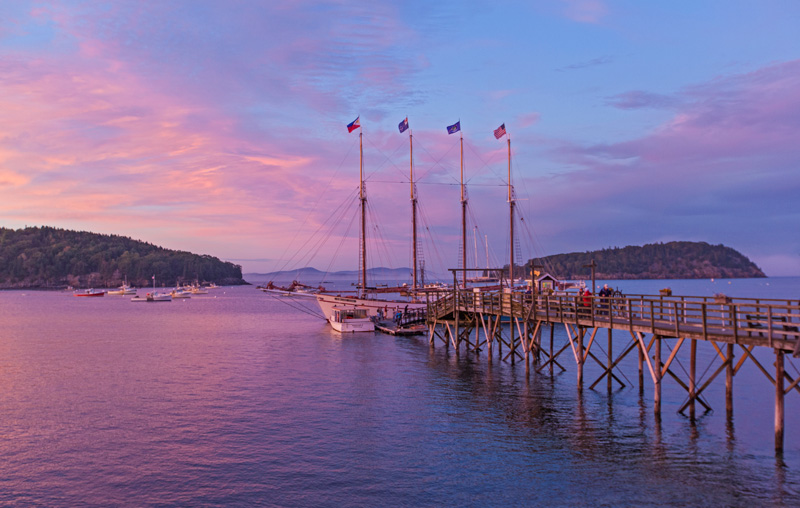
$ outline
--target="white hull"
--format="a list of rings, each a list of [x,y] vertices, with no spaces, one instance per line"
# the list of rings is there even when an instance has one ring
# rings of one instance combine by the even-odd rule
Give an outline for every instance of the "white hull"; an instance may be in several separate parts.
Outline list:
[[[168,293],[147,293],[145,297],[138,296],[138,295],[131,299],[132,302],[172,302],[172,295]]]
[[[310,299],[315,299],[316,295],[311,293],[300,292],[292,291],[288,291],[276,289],[270,289],[262,288],[261,291],[265,293],[270,295],[277,296],[296,297]]]
[[[361,332],[374,332],[375,328],[374,323],[369,319],[349,319],[342,322],[338,322],[333,319],[329,319],[332,328],[337,331],[342,333]]]
[[[428,305],[424,302],[411,302],[392,300],[367,299],[352,297],[344,297],[327,294],[317,294],[316,297],[317,302],[323,314],[330,322],[330,316],[333,316],[333,306],[353,308],[357,307],[366,309],[368,317],[374,317],[378,316],[378,310],[382,312],[384,317],[391,318],[397,311],[405,312],[406,308],[410,311],[420,309],[425,309]]]

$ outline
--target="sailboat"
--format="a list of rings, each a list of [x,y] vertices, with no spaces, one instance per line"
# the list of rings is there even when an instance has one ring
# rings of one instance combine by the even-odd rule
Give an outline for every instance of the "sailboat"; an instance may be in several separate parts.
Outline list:
[[[360,213],[360,282],[358,286],[358,295],[354,297],[320,293],[309,296],[314,296],[323,315],[329,322],[333,323],[337,315],[341,315],[342,309],[359,309],[359,314],[362,309],[368,318],[386,317],[401,313],[427,308],[426,302],[415,301],[369,298],[369,293],[367,287],[366,213],[366,198],[363,175],[363,133],[359,131],[359,191]],[[416,213],[416,199],[413,176],[413,135],[409,132],[410,147],[412,156],[411,169],[411,185],[413,253],[413,283],[411,295],[418,289],[417,274]],[[360,127],[357,119],[354,126],[350,131]]]

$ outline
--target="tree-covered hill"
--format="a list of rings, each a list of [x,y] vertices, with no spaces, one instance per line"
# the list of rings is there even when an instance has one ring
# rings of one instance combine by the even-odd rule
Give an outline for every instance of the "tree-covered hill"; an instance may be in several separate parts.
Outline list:
[[[157,285],[173,286],[184,282],[212,282],[222,285],[247,284],[242,278],[241,266],[210,256],[166,249],[144,242],[125,237],[66,230],[49,227],[29,227],[17,230],[0,228],[0,288],[56,288],[69,286],[78,287],[118,287],[126,277],[130,285],[144,287],[152,284],[151,276],[155,276]]]
[[[752,261],[734,249],[721,245],[713,245],[703,242],[676,242],[662,243],[606,249],[591,252],[560,254],[529,261],[526,265],[526,274],[530,274],[531,264],[544,265],[543,271],[563,279],[589,279],[591,269],[587,267],[593,259],[596,264],[596,279],[687,279],[710,278],[754,278],[767,276]]]

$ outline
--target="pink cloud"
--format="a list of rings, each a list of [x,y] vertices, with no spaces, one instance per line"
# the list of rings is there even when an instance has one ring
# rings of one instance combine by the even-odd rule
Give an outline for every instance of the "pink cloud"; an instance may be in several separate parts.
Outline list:
[[[562,0],[562,3],[565,4],[565,13],[568,18],[574,21],[582,23],[590,23],[592,24],[599,23],[608,12],[608,8],[605,2],[600,0]]]
[[[779,259],[775,253],[800,250],[798,239],[779,233],[796,227],[796,215],[789,211],[800,184],[796,168],[800,155],[796,135],[800,121],[800,60],[777,64],[744,74],[718,78],[708,83],[692,86],[667,99],[676,109],[674,117],[639,138],[607,144],[584,146],[566,142],[553,151],[563,170],[544,184],[551,191],[543,204],[558,207],[558,201],[572,199],[576,213],[572,218],[560,218],[561,230],[574,228],[590,242],[592,238],[631,238],[613,241],[614,245],[639,244],[654,240],[653,233],[726,244],[742,250],[755,259]]]

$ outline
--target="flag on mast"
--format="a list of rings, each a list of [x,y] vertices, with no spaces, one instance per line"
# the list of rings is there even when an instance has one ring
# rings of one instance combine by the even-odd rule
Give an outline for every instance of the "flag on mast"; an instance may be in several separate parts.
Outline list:
[[[400,134],[401,133],[402,133],[409,128],[409,124],[407,116],[403,121],[400,122],[398,126]]]
[[[360,124],[359,122],[360,116],[354,120],[354,121],[347,125],[348,131],[349,133],[356,129],[360,128]]]
[[[460,120],[453,125],[447,126],[447,130],[448,134],[452,134],[457,132],[460,131]]]
[[[502,124],[500,127],[494,130],[494,135],[496,139],[498,139],[507,134],[505,127],[505,124]]]

